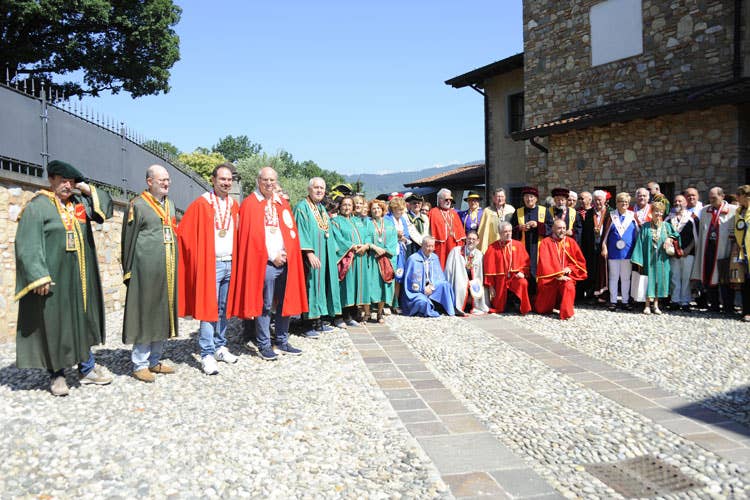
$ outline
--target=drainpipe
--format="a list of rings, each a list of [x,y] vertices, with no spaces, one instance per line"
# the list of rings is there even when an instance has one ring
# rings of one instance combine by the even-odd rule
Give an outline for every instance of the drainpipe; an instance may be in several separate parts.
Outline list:
[[[742,0],[735,0],[734,5],[734,18],[733,61],[733,75],[734,79],[738,79],[742,77],[742,55],[741,51],[742,43],[741,31],[742,25]]]
[[[490,132],[489,113],[489,101],[487,95],[475,84],[471,84],[470,87],[481,95],[483,96],[484,112],[484,129],[485,151],[484,174],[484,182],[485,186],[484,191],[484,198],[486,203],[489,204],[489,173],[490,169],[489,160],[490,155],[489,152],[489,136]]]
[[[544,146],[538,142],[537,142],[535,137],[530,137],[529,139],[529,143],[536,148],[546,155],[549,153],[549,150]]]

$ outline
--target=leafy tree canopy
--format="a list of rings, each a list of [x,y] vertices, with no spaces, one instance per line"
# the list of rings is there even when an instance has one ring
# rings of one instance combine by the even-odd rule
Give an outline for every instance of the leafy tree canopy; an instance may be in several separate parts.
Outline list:
[[[173,28],[180,19],[181,9],[170,0],[145,0],[133,1],[111,0],[4,0],[0,9],[0,64],[5,64],[12,77],[23,79],[31,77],[52,82],[53,75],[63,75],[79,71],[83,73],[82,82],[67,81],[57,85],[66,95],[95,95],[104,90],[129,92],[133,98],[169,91],[170,68],[179,60],[179,39]]]
[[[217,144],[212,147],[212,151],[220,153],[231,162],[236,162],[241,159],[257,155],[262,149],[262,145],[251,142],[247,135],[242,135],[235,137],[229,135],[219,140]]]
[[[210,182],[211,174],[214,168],[218,165],[227,161],[225,157],[219,153],[207,153],[196,149],[196,151],[189,153],[183,153],[178,156],[178,161],[184,164],[196,172]]]
[[[151,139],[143,143],[143,145],[145,148],[155,152],[155,153],[160,154],[166,153],[170,155],[175,157],[179,156],[181,152],[178,147],[167,141],[160,141]]]

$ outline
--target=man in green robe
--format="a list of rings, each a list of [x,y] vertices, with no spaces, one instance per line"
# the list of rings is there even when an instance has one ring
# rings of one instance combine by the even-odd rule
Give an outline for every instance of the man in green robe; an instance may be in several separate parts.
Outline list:
[[[175,229],[175,208],[167,196],[170,184],[169,172],[162,165],[152,165],[147,169],[146,178],[148,189],[131,201],[127,218],[122,227],[121,252],[121,261],[123,269],[123,279],[127,289],[122,337],[123,343],[133,344],[131,359],[134,366],[133,377],[144,382],[155,382],[155,373],[169,374],[174,372],[174,368],[160,362],[166,338],[177,337],[177,243]]]
[[[51,375],[50,391],[57,396],[66,396],[69,392],[63,369],[77,364],[81,384],[107,385],[113,380],[105,368],[95,364],[91,346],[103,343],[105,339],[105,325],[103,299],[91,221],[102,223],[113,214],[111,199],[107,193],[85,183],[83,174],[71,165],[57,160],[49,163],[47,169],[50,188],[41,190],[25,206],[19,218],[15,241],[16,275],[16,291],[15,300],[19,300],[16,344],[17,368],[46,368]],[[81,195],[74,193],[73,188],[80,190]]]
[[[336,314],[341,314],[341,304],[339,291],[337,265],[337,248],[327,212],[321,202],[325,194],[326,184],[322,178],[314,177],[309,181],[308,196],[296,205],[293,212],[299,231],[299,239],[305,265],[309,312],[302,316],[306,320],[305,337],[316,338],[320,332],[331,331],[332,328],[323,324],[322,317],[334,318]]]

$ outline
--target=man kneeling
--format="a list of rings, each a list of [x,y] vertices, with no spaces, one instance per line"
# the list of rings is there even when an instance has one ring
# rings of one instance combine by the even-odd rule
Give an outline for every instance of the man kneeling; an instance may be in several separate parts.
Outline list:
[[[435,309],[435,304],[440,304],[447,314],[453,316],[455,312],[454,305],[455,298],[450,285],[446,279],[437,257],[434,253],[435,239],[430,236],[425,236],[420,250],[408,258],[404,278],[404,284],[400,300],[403,314],[410,316],[421,316],[436,317],[441,314]]]
[[[565,319],[571,318],[574,314],[574,304],[576,289],[576,281],[584,280],[588,276],[583,255],[578,245],[572,237],[566,237],[566,222],[557,218],[553,224],[552,235],[541,242],[539,249],[537,294],[535,302],[535,309],[540,314],[547,314],[552,312],[554,307],[559,304],[560,318]]]
[[[526,278],[529,274],[530,258],[523,243],[512,239],[512,225],[505,221],[499,221],[498,230],[499,239],[489,246],[484,257],[484,284],[488,287],[491,300],[491,305],[494,311],[500,313],[504,312],[509,290],[521,301],[519,309],[523,316],[531,310],[531,306],[528,294],[528,282]]]

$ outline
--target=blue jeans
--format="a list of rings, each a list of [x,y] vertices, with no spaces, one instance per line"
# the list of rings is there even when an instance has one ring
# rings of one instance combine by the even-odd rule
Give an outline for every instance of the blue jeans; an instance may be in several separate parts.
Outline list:
[[[164,347],[164,341],[157,341],[149,343],[134,344],[132,349],[131,358],[135,371],[155,366],[159,363]]]
[[[288,331],[290,320],[289,316],[282,316],[283,300],[286,285],[287,273],[287,265],[280,267],[276,267],[269,262],[266,265],[266,270],[263,288],[263,306],[262,315],[256,319],[256,338],[259,350],[270,347],[270,329],[271,313],[274,317],[276,330],[276,344],[281,345],[286,344],[288,340]]]
[[[89,351],[89,358],[85,361],[78,364],[78,369],[81,375],[85,376],[92,371],[95,365],[95,360],[92,351]],[[64,369],[56,371],[48,370],[51,377],[64,376]]]
[[[226,307],[232,265],[232,261],[216,261],[216,282],[218,313],[218,322],[200,322],[199,343],[201,358],[209,355],[213,356],[218,349],[226,345],[226,330],[227,326]]]

